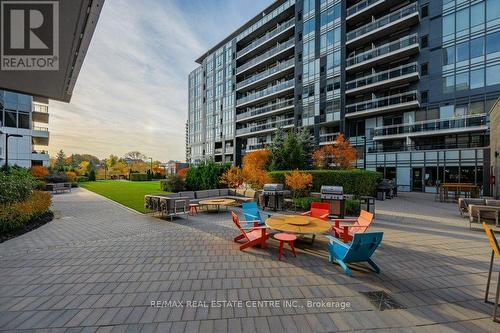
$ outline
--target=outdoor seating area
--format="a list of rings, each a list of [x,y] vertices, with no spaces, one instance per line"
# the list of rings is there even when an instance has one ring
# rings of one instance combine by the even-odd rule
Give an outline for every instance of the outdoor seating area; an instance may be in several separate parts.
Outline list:
[[[479,185],[471,183],[441,183],[436,188],[436,195],[440,202],[447,202],[452,201],[457,202],[461,198],[479,198],[481,194],[481,189]]]
[[[471,229],[472,223],[482,223],[483,221],[494,222],[496,227],[500,226],[499,225],[500,205],[500,200],[489,199],[481,198],[458,198],[458,206],[460,215],[464,217],[468,217],[469,221],[469,226]]]

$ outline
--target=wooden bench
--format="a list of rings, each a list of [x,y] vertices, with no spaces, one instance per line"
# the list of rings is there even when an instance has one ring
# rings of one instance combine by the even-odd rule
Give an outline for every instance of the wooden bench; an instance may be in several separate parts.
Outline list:
[[[49,183],[51,184],[46,184],[46,190],[51,192],[55,194],[58,194],[66,192],[71,192],[71,183]]]

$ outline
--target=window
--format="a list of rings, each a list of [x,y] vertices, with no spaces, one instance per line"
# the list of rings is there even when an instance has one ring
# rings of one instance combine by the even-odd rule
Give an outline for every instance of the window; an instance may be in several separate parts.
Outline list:
[[[448,106],[444,106],[440,107],[440,118],[443,119],[448,119],[453,117],[454,113],[454,106],[452,105],[446,105]]]
[[[469,58],[469,41],[458,44],[456,47],[456,62],[458,63],[463,61],[467,61]]]
[[[492,54],[500,51],[500,32],[498,32],[491,34],[487,35],[486,47],[487,49],[487,54]]]
[[[455,15],[453,14],[451,14],[444,17],[443,18],[443,37],[445,37],[454,34],[455,30]]]
[[[479,37],[481,38],[478,38],[471,40],[470,45],[471,55],[471,59],[482,57],[484,54],[484,37]]]
[[[487,67],[486,72],[486,85],[489,86],[500,84],[500,75],[498,75],[500,72],[500,65],[496,65],[496,66]]]
[[[484,2],[481,2],[471,7],[471,27],[474,27],[485,23],[485,19]]]
[[[469,27],[469,9],[468,7],[466,8],[461,10],[457,12],[456,17],[456,29],[457,33],[461,32],[465,32],[466,34]]]
[[[30,118],[29,113],[19,112],[18,117],[19,128],[29,129],[30,127]]]
[[[421,102],[424,103],[428,103],[428,91],[425,91],[421,92]]]
[[[315,18],[312,18],[305,22],[304,23],[304,27],[303,32],[304,36],[307,36],[309,33],[314,32],[315,28]]]
[[[304,0],[303,12],[306,14],[310,11],[314,10],[315,8],[315,0]]]
[[[497,0],[487,0],[487,6],[486,10],[487,16],[487,21],[489,22],[494,21],[498,19],[500,19],[500,2]]]
[[[470,72],[470,87],[471,89],[475,89],[484,87],[484,69],[479,69]]]
[[[476,114],[480,114],[484,113],[484,102],[480,101],[482,102],[476,102],[470,103],[469,114],[472,115]]]
[[[428,35],[426,35],[421,37],[420,44],[422,48],[427,48],[428,46]]]
[[[425,64],[422,64],[420,68],[420,72],[422,76],[427,76],[428,74],[428,63],[423,63]]]
[[[429,14],[429,9],[428,5],[425,5],[421,7],[421,17],[424,18],[428,16]]]
[[[457,74],[456,77],[455,83],[456,87],[456,90],[459,91],[469,90],[469,72],[464,72],[466,73]]]
[[[455,63],[455,49],[454,45],[443,50],[443,65],[450,65]]]
[[[11,127],[16,128],[17,126],[16,112],[14,111],[10,111],[6,110],[5,113],[5,126],[7,127]]]
[[[452,76],[444,77],[443,80],[443,92],[444,94],[449,93],[453,93],[454,91],[455,83],[455,79],[454,75],[450,75]]]

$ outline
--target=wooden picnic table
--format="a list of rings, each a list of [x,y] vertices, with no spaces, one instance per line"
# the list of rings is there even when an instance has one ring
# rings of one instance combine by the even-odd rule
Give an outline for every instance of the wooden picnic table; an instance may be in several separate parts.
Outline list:
[[[463,191],[465,197],[478,198],[479,196],[479,186],[475,184],[471,183],[442,183],[438,188],[439,194],[439,198],[441,202],[447,202],[449,199],[449,192],[454,192],[454,200],[457,201]]]

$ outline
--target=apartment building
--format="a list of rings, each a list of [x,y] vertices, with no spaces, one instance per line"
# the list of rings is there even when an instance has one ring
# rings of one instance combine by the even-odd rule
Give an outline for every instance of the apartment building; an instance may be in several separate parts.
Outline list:
[[[395,179],[401,191],[433,192],[437,182],[471,182],[482,184],[486,194],[490,177],[489,133],[491,125],[489,111],[500,94],[500,0],[438,0],[434,1],[368,0],[277,0],[198,59],[198,67],[189,76],[189,107],[187,132],[190,163],[209,158],[219,161],[239,163],[246,152],[267,147],[276,128],[308,127],[319,145],[333,144],[337,133],[344,133],[359,152],[356,167],[382,172],[386,178]]]
[[[0,131],[4,133],[0,137],[0,162],[3,166],[5,162],[5,154],[6,134],[16,134],[23,137],[9,137],[8,142],[8,161],[9,165],[16,165],[28,168],[35,165],[40,165],[49,166],[49,161],[48,148],[49,140],[48,121],[49,123],[48,103],[48,99],[23,94],[0,90]]]

